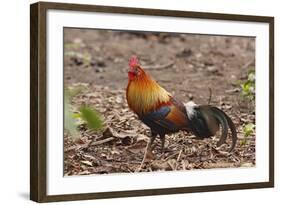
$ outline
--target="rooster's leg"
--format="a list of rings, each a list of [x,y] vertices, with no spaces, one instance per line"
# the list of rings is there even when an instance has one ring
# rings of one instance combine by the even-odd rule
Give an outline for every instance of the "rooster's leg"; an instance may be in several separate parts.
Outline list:
[[[150,141],[148,146],[148,150],[149,149],[152,151],[153,150],[155,146],[152,146],[152,145],[156,138],[157,135],[158,134],[152,131],[151,132],[151,136]]]
[[[164,152],[165,138],[165,134],[161,134],[160,136],[161,144],[161,152],[163,153]]]

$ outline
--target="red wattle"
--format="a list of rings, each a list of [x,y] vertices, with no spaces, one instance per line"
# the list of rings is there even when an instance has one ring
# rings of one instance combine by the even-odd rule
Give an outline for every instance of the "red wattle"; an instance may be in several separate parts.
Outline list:
[[[128,78],[131,80],[133,80],[135,76],[136,75],[132,72],[128,72]]]

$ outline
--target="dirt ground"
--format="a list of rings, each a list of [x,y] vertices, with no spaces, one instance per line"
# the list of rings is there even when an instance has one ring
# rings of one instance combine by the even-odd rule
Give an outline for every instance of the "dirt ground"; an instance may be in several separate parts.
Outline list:
[[[64,139],[64,175],[79,175],[100,173],[181,170],[235,167],[250,167],[255,166],[255,134],[247,139],[246,144],[242,129],[244,123],[255,123],[255,107],[253,102],[249,102],[241,96],[240,83],[247,78],[247,72],[255,67],[255,39],[246,37],[235,37],[200,35],[182,34],[151,33],[108,31],[84,29],[64,29],[64,81],[66,89],[83,85],[84,89],[71,100],[74,108],[84,104],[91,106],[101,113],[104,121],[104,128],[99,131],[90,130],[82,123],[79,127],[80,139],[75,140],[65,132]],[[125,94],[127,83],[128,60],[132,55],[136,55],[147,72],[163,87],[179,99],[185,102],[192,100],[198,104],[207,104],[211,95],[210,104],[217,106],[226,112],[232,119],[237,127],[239,141],[233,153],[227,153],[227,144],[217,148],[215,145],[218,138],[198,140],[190,133],[181,132],[167,136],[165,144],[165,153],[160,153],[160,146],[156,148],[151,156],[143,160],[144,152],[150,133],[148,128],[138,120],[136,115],[128,109]],[[157,139],[156,143],[161,144]]]

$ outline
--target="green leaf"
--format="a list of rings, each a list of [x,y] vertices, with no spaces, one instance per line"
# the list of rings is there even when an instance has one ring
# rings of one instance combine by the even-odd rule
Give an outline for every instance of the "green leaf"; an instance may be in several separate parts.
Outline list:
[[[65,131],[69,133],[71,137],[75,138],[79,137],[79,134],[76,128],[75,121],[75,120],[72,115],[74,114],[71,111],[71,106],[69,102],[69,96],[68,96],[65,91],[64,108],[64,127]]]
[[[255,73],[251,72],[253,73],[249,73],[248,78],[248,79],[250,82],[254,82],[255,80]]]
[[[98,129],[102,128],[102,121],[101,121],[99,113],[93,109],[87,106],[82,106],[80,109],[81,114],[81,118],[88,124],[89,128],[94,129]]]
[[[243,131],[246,138],[247,137],[253,135],[255,126],[253,123],[249,123],[247,124],[243,127]]]
[[[247,144],[247,140],[246,139],[242,139],[240,142],[240,145],[243,146]]]
[[[255,100],[255,72],[254,70],[250,70],[248,73],[248,78],[245,82],[240,85],[242,89],[241,88],[242,94],[242,96],[247,98],[247,99],[251,101]]]
[[[76,119],[80,119],[81,118],[81,114],[79,113],[72,113],[72,118]]]

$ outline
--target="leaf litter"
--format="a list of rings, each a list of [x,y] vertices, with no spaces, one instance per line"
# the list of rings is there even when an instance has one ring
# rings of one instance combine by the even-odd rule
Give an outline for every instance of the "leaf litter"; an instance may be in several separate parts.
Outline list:
[[[237,127],[238,137],[238,142],[236,147],[232,153],[227,153],[228,145],[223,145],[218,148],[216,147],[217,137],[213,137],[212,139],[198,140],[190,133],[183,132],[167,135],[165,143],[165,152],[161,154],[160,147],[160,139],[155,140],[156,146],[153,152],[149,151],[144,159],[147,144],[149,141],[150,131],[148,127],[138,120],[137,116],[129,110],[126,102],[124,90],[112,90],[107,87],[101,86],[87,85],[83,91],[73,97],[72,103],[78,107],[84,105],[92,107],[98,111],[103,116],[104,124],[102,129],[97,131],[89,129],[86,124],[81,123],[79,126],[80,139],[76,140],[71,137],[69,133],[64,134],[64,176],[75,175],[104,174],[126,172],[124,173],[140,172],[163,171],[188,170],[201,169],[240,167],[251,167],[255,166],[255,134],[247,138],[247,143],[239,143],[246,139],[243,135],[243,128],[244,122],[236,118],[235,115],[230,115]],[[245,117],[245,121],[250,122],[254,122],[254,116],[249,116],[248,112],[240,115]],[[233,107],[226,107],[230,111]],[[228,140],[228,144],[232,143]]]

